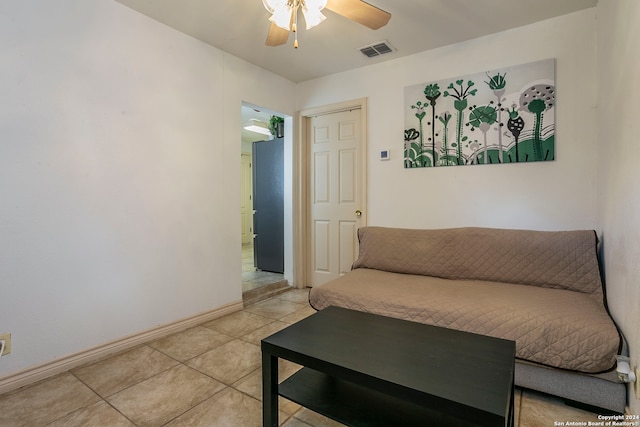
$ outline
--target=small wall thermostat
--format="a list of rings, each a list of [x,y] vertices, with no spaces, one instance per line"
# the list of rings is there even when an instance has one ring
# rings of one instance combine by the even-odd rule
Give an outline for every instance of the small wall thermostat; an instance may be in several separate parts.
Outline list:
[[[380,160],[389,160],[390,158],[390,153],[389,149],[385,149],[380,151]]]

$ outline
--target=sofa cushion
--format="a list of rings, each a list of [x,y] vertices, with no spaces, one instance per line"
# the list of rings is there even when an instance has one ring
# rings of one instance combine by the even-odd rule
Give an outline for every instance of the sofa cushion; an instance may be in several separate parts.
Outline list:
[[[560,289],[546,289],[541,287],[475,280],[453,280],[417,275],[401,274],[365,268],[359,268],[321,286],[312,288],[309,297],[311,305],[318,310],[332,305],[439,326],[513,340],[516,342],[516,354],[518,358],[555,367],[590,373],[605,371],[613,367],[620,342],[617,330],[602,304],[587,294]]]
[[[597,258],[597,238],[593,230],[563,231],[545,231],[480,228],[474,227],[431,230],[419,230],[378,227],[364,227],[359,229],[358,235],[360,243],[359,256],[353,265],[353,269],[364,268],[452,279],[495,281],[577,291],[592,295],[596,300],[603,301],[602,286]]]

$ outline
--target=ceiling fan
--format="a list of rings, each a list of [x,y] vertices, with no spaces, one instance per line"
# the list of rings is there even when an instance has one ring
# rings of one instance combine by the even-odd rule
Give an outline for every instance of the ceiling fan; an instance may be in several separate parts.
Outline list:
[[[265,44],[269,46],[277,46],[287,43],[289,32],[293,31],[295,35],[294,48],[298,48],[297,33],[297,18],[299,9],[304,17],[307,29],[313,28],[327,18],[321,12],[325,8],[375,30],[387,24],[391,17],[390,13],[369,4],[361,0],[263,0],[264,7],[273,15],[270,17],[271,25]]]

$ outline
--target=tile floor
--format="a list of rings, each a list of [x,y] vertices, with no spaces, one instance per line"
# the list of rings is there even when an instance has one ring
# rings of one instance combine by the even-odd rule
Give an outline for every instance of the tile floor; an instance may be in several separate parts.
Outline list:
[[[248,427],[261,425],[261,401],[260,340],[265,337],[313,313],[313,309],[307,304],[307,290],[293,290],[248,307],[243,310],[146,344],[0,396],[0,425],[4,427],[15,426],[98,427],[125,426],[165,426]],[[555,422],[596,420],[596,415],[566,406],[553,398],[526,391],[518,391],[516,395],[516,427],[552,427]],[[339,424],[288,401],[280,399],[280,421],[284,427],[331,427]],[[280,364],[281,380],[296,371],[299,366],[286,362]]]
[[[243,292],[249,291],[275,283],[284,281],[284,276],[283,274],[264,271],[256,271],[254,263],[253,245],[242,245],[242,274]]]

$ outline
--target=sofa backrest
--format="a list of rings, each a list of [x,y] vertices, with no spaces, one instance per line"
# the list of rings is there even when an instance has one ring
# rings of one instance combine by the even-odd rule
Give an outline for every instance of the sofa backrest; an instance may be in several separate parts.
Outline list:
[[[359,256],[352,268],[367,268],[393,272],[462,280],[483,280],[564,289],[591,294],[599,300],[603,298],[602,285],[597,254],[597,237],[594,230],[560,231],[545,231],[480,228],[476,227],[426,230],[376,227],[363,227],[358,230],[359,246]]]

